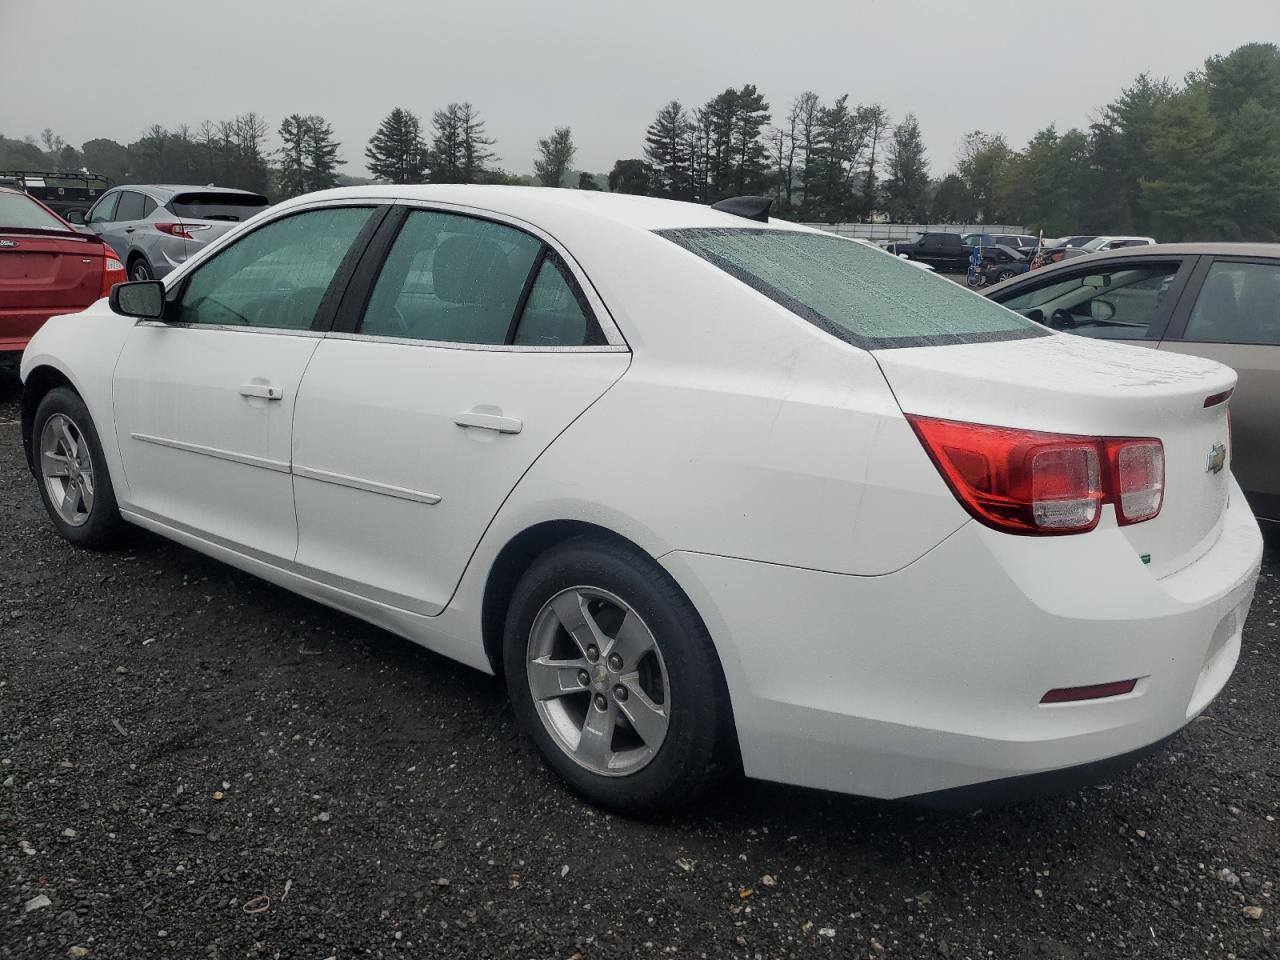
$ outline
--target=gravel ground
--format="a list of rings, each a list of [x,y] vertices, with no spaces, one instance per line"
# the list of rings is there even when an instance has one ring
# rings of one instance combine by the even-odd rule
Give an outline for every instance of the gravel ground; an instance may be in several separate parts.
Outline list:
[[[1280,778],[1276,752],[1280,539],[1273,536],[1240,667],[1222,698],[1167,749],[1116,783],[1065,798],[967,814],[943,813],[740,780],[683,822],[641,823],[605,815],[569,797],[516,736],[499,682],[156,538],[141,534],[127,551],[97,555],[74,550],[53,536],[23,463],[16,424],[0,427],[0,828],[0,958],[60,958],[637,957],[1257,958],[1279,956]],[[16,417],[16,404],[0,390],[0,422]]]

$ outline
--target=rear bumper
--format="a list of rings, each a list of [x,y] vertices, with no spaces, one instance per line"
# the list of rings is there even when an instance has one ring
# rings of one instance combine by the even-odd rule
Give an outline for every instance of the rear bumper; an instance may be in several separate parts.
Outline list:
[[[1115,526],[1077,537],[1029,538],[1003,535],[971,522],[912,565],[890,575],[853,577],[692,553],[671,553],[662,561],[702,612],[726,668],[746,773],[762,778],[883,798],[906,798],[988,783],[992,793],[1025,777],[1110,761],[1164,740],[1204,710],[1227,682],[1239,656],[1242,629],[1256,583],[1262,547],[1258,526],[1235,484],[1219,541],[1194,564],[1158,580]],[[1047,690],[1137,678],[1133,693],[1103,700],[1042,705]]]

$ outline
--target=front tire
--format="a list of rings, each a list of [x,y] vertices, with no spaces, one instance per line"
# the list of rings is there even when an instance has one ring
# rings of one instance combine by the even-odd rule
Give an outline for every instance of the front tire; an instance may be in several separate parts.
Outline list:
[[[77,546],[92,549],[104,549],[121,542],[128,528],[121,517],[99,438],[88,410],[81,397],[68,387],[59,387],[49,392],[39,403],[34,420],[32,436],[40,494],[51,521],[64,538]]]
[[[727,690],[710,637],[690,601],[662,568],[634,546],[586,536],[560,544],[538,558],[520,580],[509,607],[504,640],[504,672],[517,720],[551,766],[577,794],[600,806],[631,815],[665,814],[705,796],[728,772],[734,733]]]

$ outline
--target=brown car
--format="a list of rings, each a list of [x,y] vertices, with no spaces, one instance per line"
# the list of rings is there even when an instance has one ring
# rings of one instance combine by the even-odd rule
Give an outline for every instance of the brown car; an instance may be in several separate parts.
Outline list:
[[[1280,522],[1280,244],[1223,244],[1201,243],[1135,247],[1070,260],[1016,277],[983,291],[989,298],[1053,329],[1215,359],[1235,369],[1240,377],[1231,402],[1233,425],[1232,469],[1258,517]]]

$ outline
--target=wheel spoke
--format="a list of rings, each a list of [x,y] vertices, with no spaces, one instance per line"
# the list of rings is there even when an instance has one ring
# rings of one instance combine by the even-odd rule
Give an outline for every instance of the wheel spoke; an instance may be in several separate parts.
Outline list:
[[[668,724],[668,718],[663,706],[654,703],[639,685],[638,674],[633,674],[621,679],[628,691],[628,696],[626,700],[619,702],[618,707],[647,746],[656,749],[664,739]]]
[[[547,658],[539,658],[529,662],[528,673],[531,691],[536,700],[547,700],[573,693],[582,693],[587,689],[579,682],[579,672],[589,669],[586,659],[574,660],[554,660]]]
[[[586,608],[586,598],[576,591],[558,596],[552,603],[553,610],[564,628],[570,635],[585,658],[589,647],[593,645],[602,653],[609,643],[609,639],[600,629]]]
[[[607,769],[612,755],[612,740],[616,717],[616,706],[610,703],[607,709],[602,711],[593,706],[589,706],[575,753],[579,760],[599,769]]]
[[[607,653],[620,655],[628,669],[634,668],[646,654],[654,649],[654,638],[638,615],[633,611],[628,610],[617,632],[616,638],[611,642]]]
[[[58,424],[61,435],[62,442],[69,457],[74,458],[78,456],[79,450],[79,445],[70,428],[70,421],[63,419]]]
[[[62,515],[69,521],[74,520],[80,509],[82,502],[82,492],[78,484],[69,481],[66,486],[64,498],[62,504]]]
[[[92,479],[92,475],[88,473],[82,473],[80,477],[78,485],[84,512],[89,513],[93,510],[94,494]]]
[[[67,477],[70,473],[70,462],[69,458],[54,452],[45,452],[44,457],[46,461],[45,468],[45,475],[49,477]]]

